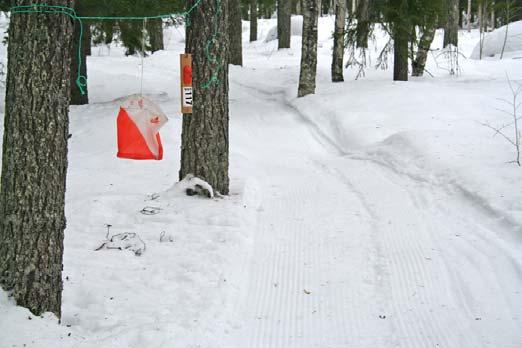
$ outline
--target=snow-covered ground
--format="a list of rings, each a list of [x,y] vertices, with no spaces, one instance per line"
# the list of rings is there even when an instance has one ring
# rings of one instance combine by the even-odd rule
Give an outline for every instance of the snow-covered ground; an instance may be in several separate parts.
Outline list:
[[[317,95],[296,99],[300,56],[300,37],[293,36],[292,49],[277,51],[277,42],[268,40],[276,20],[261,20],[259,41],[250,44],[244,31],[244,68],[231,67],[231,196],[212,200],[185,197],[175,184],[179,165],[180,132],[178,55],[184,49],[182,30],[173,28],[166,31],[166,50],[145,59],[145,93],[157,102],[171,119],[161,132],[166,156],[162,162],[135,162],[116,159],[115,121],[120,98],[139,91],[139,58],[123,56],[121,48],[95,47],[89,61],[90,106],[72,107],[64,265],[63,319],[60,324],[50,315],[36,318],[0,291],[0,347],[62,347],[299,348],[384,347],[517,348],[522,346],[522,169],[508,162],[514,160],[514,149],[481,123],[504,124],[510,118],[498,110],[505,107],[499,99],[510,97],[505,75],[522,83],[522,52],[510,52],[509,59],[470,60],[460,57],[461,77],[448,76],[445,58],[434,51],[427,68],[432,75],[401,83],[391,81],[392,71],[367,69],[365,77],[355,81],[356,69],[346,69],[346,83],[332,84],[329,80],[333,18],[321,18]],[[147,247],[139,258],[129,251],[95,250],[106,238],[108,223],[111,233],[137,233]],[[478,32],[460,33],[461,52],[468,57],[478,41]],[[442,33],[438,33],[433,48],[441,47]],[[384,38],[378,32],[376,47],[382,47]],[[370,48],[373,65],[379,53]],[[145,208],[158,214],[148,216],[140,212]]]

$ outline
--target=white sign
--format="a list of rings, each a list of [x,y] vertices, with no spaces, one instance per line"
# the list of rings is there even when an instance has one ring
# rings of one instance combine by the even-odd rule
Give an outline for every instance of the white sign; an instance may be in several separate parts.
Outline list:
[[[183,87],[183,107],[192,107],[193,105],[193,88],[191,87]]]

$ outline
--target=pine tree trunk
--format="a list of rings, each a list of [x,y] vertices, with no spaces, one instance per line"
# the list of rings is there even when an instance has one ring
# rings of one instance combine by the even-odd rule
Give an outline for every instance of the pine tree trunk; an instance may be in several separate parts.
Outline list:
[[[393,35],[394,45],[394,81],[408,81],[408,55],[409,31],[406,24],[399,18],[399,22],[394,24],[394,31]]]
[[[315,93],[316,83],[317,59],[318,29],[318,14],[319,10],[317,0],[303,0],[303,21],[302,44],[302,50],[300,70],[300,75],[298,93],[298,97],[302,97],[311,94]]]
[[[229,0],[229,35],[230,47],[229,54],[230,52],[229,62],[230,64],[242,66],[243,62],[242,55],[242,28],[241,9],[241,5],[240,0]]]
[[[447,8],[447,16],[444,29],[444,42],[443,46],[446,47],[449,45],[454,45],[452,46],[458,47],[459,13],[459,0],[446,0]]]
[[[0,282],[5,290],[11,290],[18,305],[26,307],[36,315],[48,311],[60,316],[62,285],[62,267],[63,241],[65,225],[64,205],[67,165],[68,113],[70,90],[71,45],[73,26],[70,18],[61,14],[31,14],[12,14],[9,30],[8,63],[2,169],[0,191]],[[48,0],[48,5],[73,6],[72,1],[60,0]],[[17,0],[13,5],[27,5],[28,1]]]
[[[186,52],[192,54],[193,62],[193,84],[194,102],[192,114],[184,114],[183,119],[181,158],[180,180],[190,173],[207,181],[218,192],[225,195],[229,193],[229,179],[228,175],[229,159],[229,116],[228,93],[228,55],[229,51],[228,32],[228,1],[203,0],[197,8],[190,16],[191,25],[187,28]],[[217,42],[210,46],[210,55],[216,58],[216,62],[208,61],[206,51],[207,43],[211,40],[216,30],[218,34]],[[209,83],[214,76],[217,82],[211,84],[206,88],[205,84]],[[187,7],[192,6],[196,0],[187,1]]]
[[[257,10],[257,0],[250,0],[250,42],[258,41],[257,40],[257,35],[258,37],[257,29],[258,25],[257,24],[257,19],[258,15]]]
[[[71,55],[70,84],[71,93],[70,96],[70,105],[83,105],[88,104],[88,87],[85,80],[83,78],[80,82],[85,83],[84,90],[85,94],[82,94],[77,84],[78,74],[78,67],[81,62],[80,70],[80,74],[86,78],[87,78],[87,56],[90,51],[90,37],[88,37],[86,33],[90,33],[90,28],[89,24],[84,22],[84,34],[82,37],[82,42],[81,51],[79,52],[80,26],[79,21],[75,21],[74,26],[74,32],[71,47],[72,48]]]
[[[296,2],[296,6],[295,13],[299,15],[302,15],[302,0],[297,0]]]
[[[357,7],[357,25],[356,29],[357,39],[357,48],[368,48],[368,39],[370,27],[369,19],[370,13],[370,0],[359,0]]]
[[[164,42],[163,23],[162,19],[148,19],[146,25],[146,29],[148,33],[149,39],[149,43],[151,51],[154,52],[164,50]]]
[[[85,50],[85,55],[89,56],[92,54],[91,49],[91,44],[92,36],[91,27],[89,23],[84,21],[84,30],[83,37],[82,46]],[[74,36],[73,39],[76,39],[76,36]]]
[[[277,20],[278,42],[278,48],[281,49],[290,48],[291,40],[291,2],[288,0],[278,0],[277,7]]]
[[[346,9],[346,0],[335,0],[335,20],[334,43],[333,51],[332,68],[332,82],[340,82],[344,81],[343,72],[344,48],[345,33]]]
[[[412,75],[418,77],[423,76],[428,55],[430,48],[435,36],[436,30],[435,25],[425,28],[423,32],[420,40],[418,46],[417,53],[415,59],[412,63]]]

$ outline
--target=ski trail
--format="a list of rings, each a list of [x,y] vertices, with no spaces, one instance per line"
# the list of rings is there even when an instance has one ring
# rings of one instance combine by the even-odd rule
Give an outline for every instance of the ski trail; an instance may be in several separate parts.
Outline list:
[[[400,347],[422,348],[427,347],[471,348],[480,347],[518,347],[522,345],[521,325],[519,319],[522,315],[522,261],[517,249],[498,236],[508,232],[504,226],[471,205],[461,195],[436,186],[429,182],[419,181],[379,164],[345,156],[332,139],[321,133],[276,95],[242,85],[241,92],[255,111],[247,117],[232,120],[251,136],[252,147],[244,150],[254,160],[264,164],[264,173],[257,173],[265,190],[249,273],[249,281],[240,305],[242,324],[237,333],[233,347],[271,348]],[[268,129],[266,134],[256,133],[257,128]]]

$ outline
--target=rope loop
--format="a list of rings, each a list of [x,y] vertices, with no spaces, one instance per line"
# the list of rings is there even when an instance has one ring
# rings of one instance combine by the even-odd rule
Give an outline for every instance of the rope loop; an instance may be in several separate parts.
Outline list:
[[[87,77],[81,74],[82,66],[82,44],[84,32],[84,20],[94,21],[99,20],[138,20],[143,21],[144,27],[147,20],[154,19],[168,19],[174,17],[184,17],[187,28],[191,26],[190,14],[194,12],[201,4],[203,0],[195,0],[192,5],[185,12],[179,13],[162,14],[153,16],[78,16],[74,8],[63,6],[43,4],[23,5],[10,7],[11,14],[30,14],[34,13],[53,14],[63,14],[78,22],[80,28],[79,32],[77,58],[78,64],[76,84],[82,95],[86,95]],[[215,55],[210,54],[211,47],[216,43],[219,33],[219,17],[221,14],[221,0],[215,0],[216,10],[213,21],[214,29],[211,37],[205,45],[205,57],[208,62],[218,66],[212,68],[212,75],[207,82],[202,85],[204,89],[210,88],[210,86],[219,82],[217,75],[221,69],[220,62]]]

